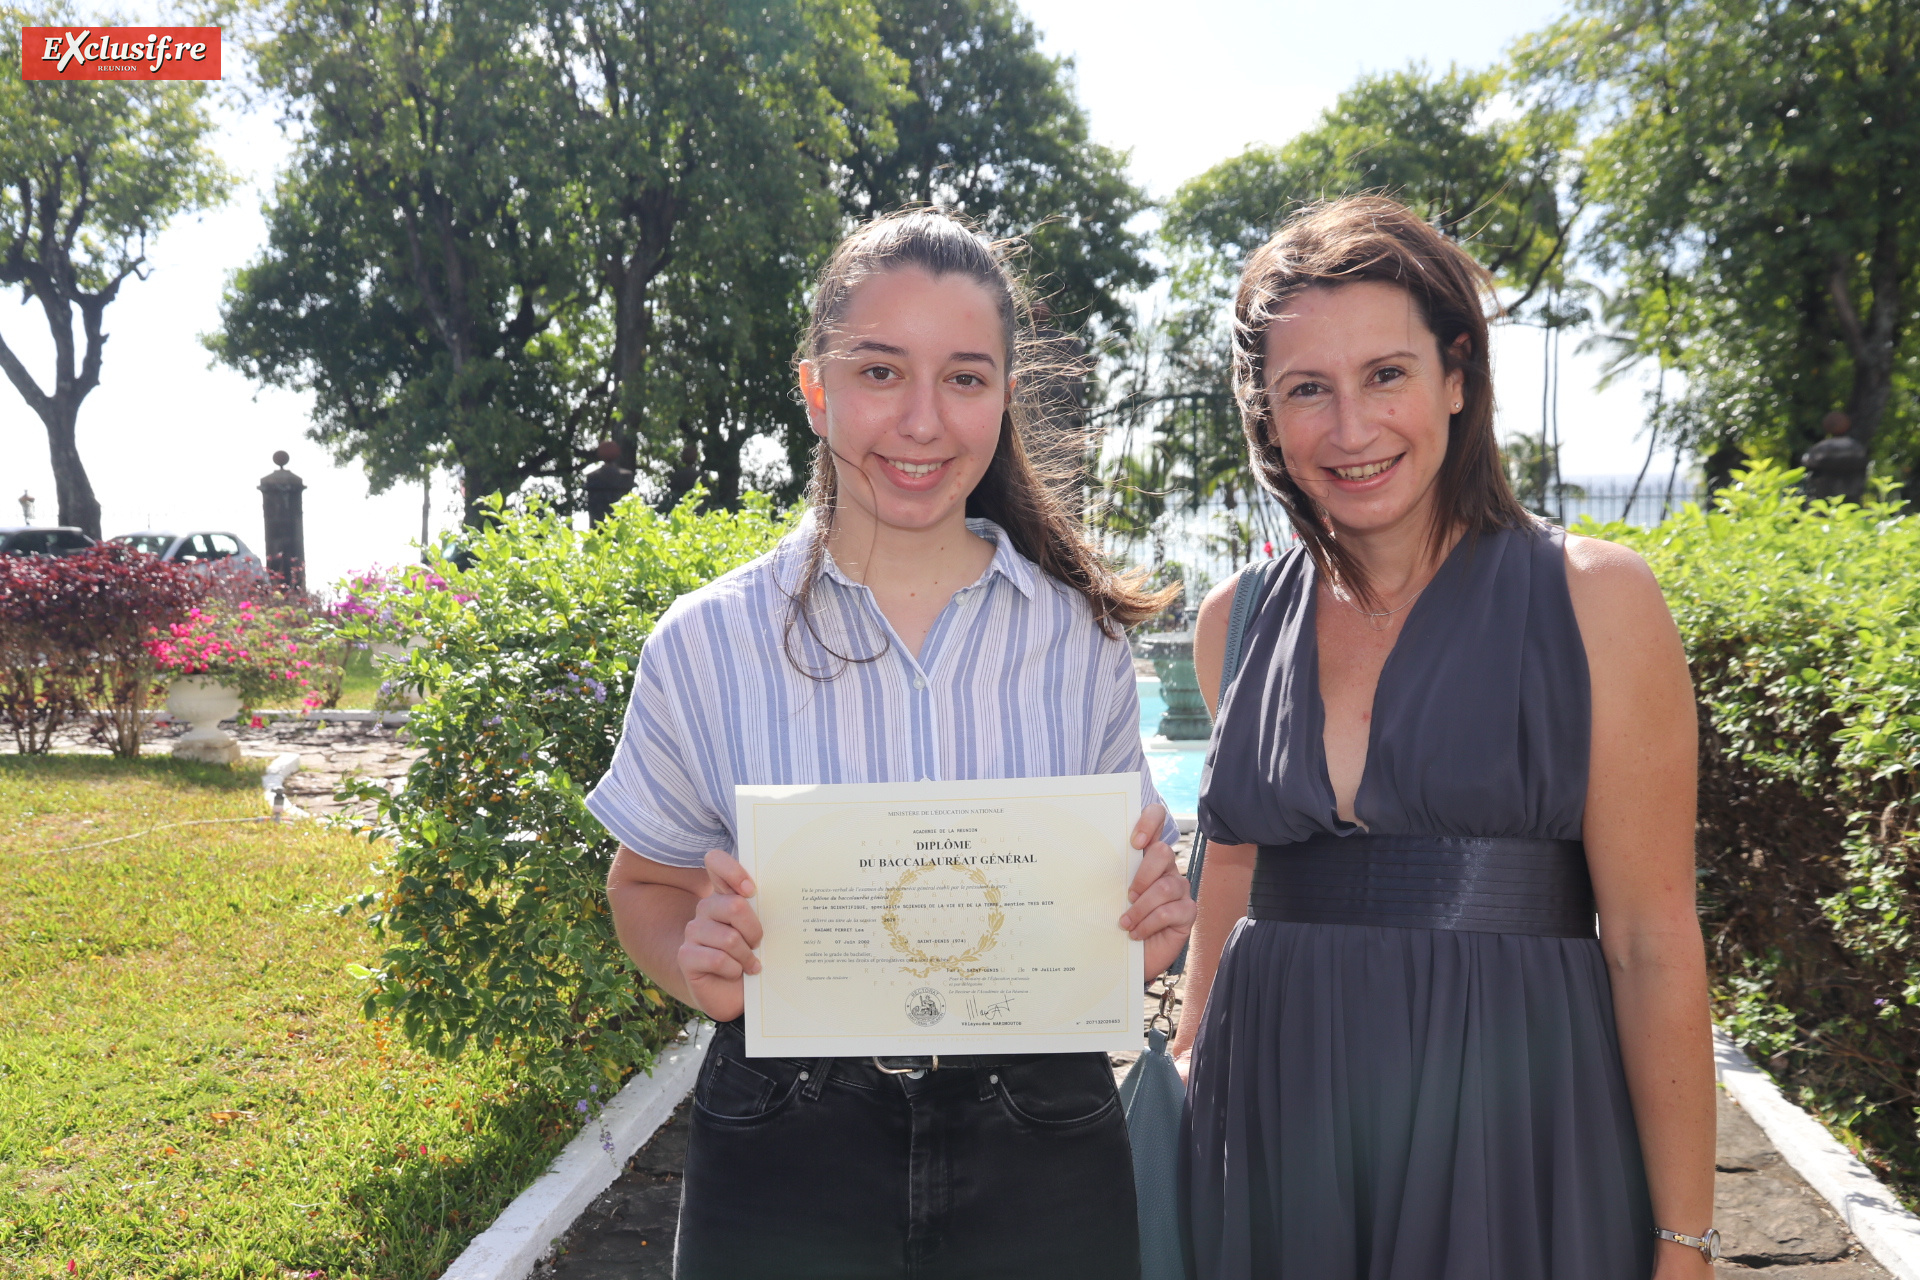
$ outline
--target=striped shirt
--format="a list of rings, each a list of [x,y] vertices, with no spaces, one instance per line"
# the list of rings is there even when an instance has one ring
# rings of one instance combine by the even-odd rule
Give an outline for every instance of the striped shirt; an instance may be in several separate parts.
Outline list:
[[[644,645],[621,740],[609,770],[587,799],[588,808],[624,846],[657,862],[697,867],[708,849],[735,850],[734,785],[903,782],[1139,772],[1144,805],[1159,801],[1143,758],[1133,664],[1126,640],[1102,635],[1083,596],[1037,569],[990,520],[968,520],[970,531],[997,544],[994,558],[980,581],[957,592],[930,629],[918,658],[893,632],[868,588],[844,576],[827,556],[811,599],[812,629],[799,620],[787,634],[791,595],[803,570],[813,526],[811,515],[770,553],[673,602]],[[882,655],[872,662],[840,662],[828,648],[846,656]],[[811,679],[788,658],[789,646],[800,665],[834,679]]]

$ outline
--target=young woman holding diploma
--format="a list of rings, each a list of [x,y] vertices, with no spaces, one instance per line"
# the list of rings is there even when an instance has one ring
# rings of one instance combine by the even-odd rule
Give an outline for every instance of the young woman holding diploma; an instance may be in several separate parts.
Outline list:
[[[744,1057],[742,981],[761,939],[750,880],[732,855],[735,784],[903,782],[1140,772],[1146,808],[1133,834],[1145,857],[1116,927],[1145,942],[1148,974],[1160,973],[1182,948],[1194,910],[1167,843],[1174,835],[1143,766],[1132,664],[1123,630],[1165,603],[1106,569],[1024,448],[1017,286],[991,248],[947,216],[922,210],[877,220],[848,237],[821,272],[798,373],[817,446],[807,517],[772,553],[675,602],[646,641],[620,748],[588,806],[621,841],[607,889],[618,933],[634,963],[659,985],[720,1023],[696,1089],[676,1255],[679,1280],[1034,1277],[1112,1280],[1137,1274],[1137,1232],[1128,1139],[1104,1054],[795,1061]]]

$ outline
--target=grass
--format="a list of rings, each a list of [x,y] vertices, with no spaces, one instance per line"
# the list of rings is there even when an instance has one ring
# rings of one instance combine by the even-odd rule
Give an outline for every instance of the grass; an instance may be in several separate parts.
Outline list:
[[[363,648],[351,649],[343,668],[343,683],[341,696],[335,704],[337,709],[368,710],[373,708],[382,682],[380,675],[374,669],[371,650]]]
[[[448,1064],[415,1054],[360,1019],[351,967],[374,959],[365,928],[326,909],[366,883],[367,844],[314,824],[229,824],[175,828],[100,848],[57,851],[172,821],[251,817],[262,811],[256,775],[165,760],[0,756],[0,1277],[236,1277],[431,1278],[547,1163],[573,1130],[566,1103],[515,1087],[507,1062],[476,1054]]]

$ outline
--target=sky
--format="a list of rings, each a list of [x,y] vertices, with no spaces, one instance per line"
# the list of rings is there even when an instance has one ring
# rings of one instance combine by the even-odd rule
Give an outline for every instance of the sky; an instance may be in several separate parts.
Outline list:
[[[308,401],[302,394],[257,387],[235,372],[214,364],[199,338],[217,327],[220,294],[230,273],[255,257],[264,241],[263,203],[289,150],[269,112],[222,109],[218,150],[244,179],[227,205],[169,226],[151,247],[149,279],[129,281],[109,309],[102,381],[80,410],[79,446],[102,507],[107,536],[143,529],[231,531],[258,550],[263,537],[258,482],[282,448],[304,481],[309,581],[319,586],[366,567],[410,562],[421,529],[422,493],[418,484],[373,496],[357,463],[340,466],[307,437]],[[1459,7],[1394,0],[1190,0],[1178,6],[1143,0],[1021,0],[1050,52],[1073,59],[1075,83],[1097,141],[1131,152],[1133,176],[1155,197],[1251,144],[1280,144],[1306,127],[1358,76],[1424,61],[1435,68],[1487,66],[1518,36],[1546,25],[1563,6],[1543,0],[1485,0]],[[1564,473],[1568,478],[1635,473],[1644,455],[1641,393],[1630,385],[1594,393],[1595,364],[1567,341],[1563,353],[1560,412]],[[0,526],[18,522],[17,495],[28,490],[38,499],[35,524],[54,523],[56,506],[44,427],[10,386],[0,382]],[[1494,359],[1503,430],[1538,429],[1542,383],[1541,334],[1508,328],[1495,336]],[[52,348],[37,307],[0,304],[0,333],[43,383],[51,383]],[[458,522],[460,508],[451,482],[441,476],[428,514],[435,531]]]

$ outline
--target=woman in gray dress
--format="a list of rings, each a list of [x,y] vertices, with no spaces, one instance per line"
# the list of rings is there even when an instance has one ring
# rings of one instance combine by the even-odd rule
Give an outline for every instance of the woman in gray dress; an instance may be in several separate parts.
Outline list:
[[[1695,711],[1678,634],[1648,568],[1628,549],[1550,529],[1520,508],[1505,481],[1493,432],[1483,271],[1423,221],[1393,201],[1361,197],[1297,216],[1250,260],[1236,300],[1236,384],[1255,469],[1291,512],[1300,541],[1265,571],[1237,677],[1220,703],[1199,810],[1208,850],[1178,1055],[1191,1050],[1188,1166],[1195,1263],[1201,1280],[1682,1280],[1710,1276],[1714,1104],[1704,954],[1693,903]],[[1195,646],[1203,689],[1219,688],[1232,585],[1205,603]]]

